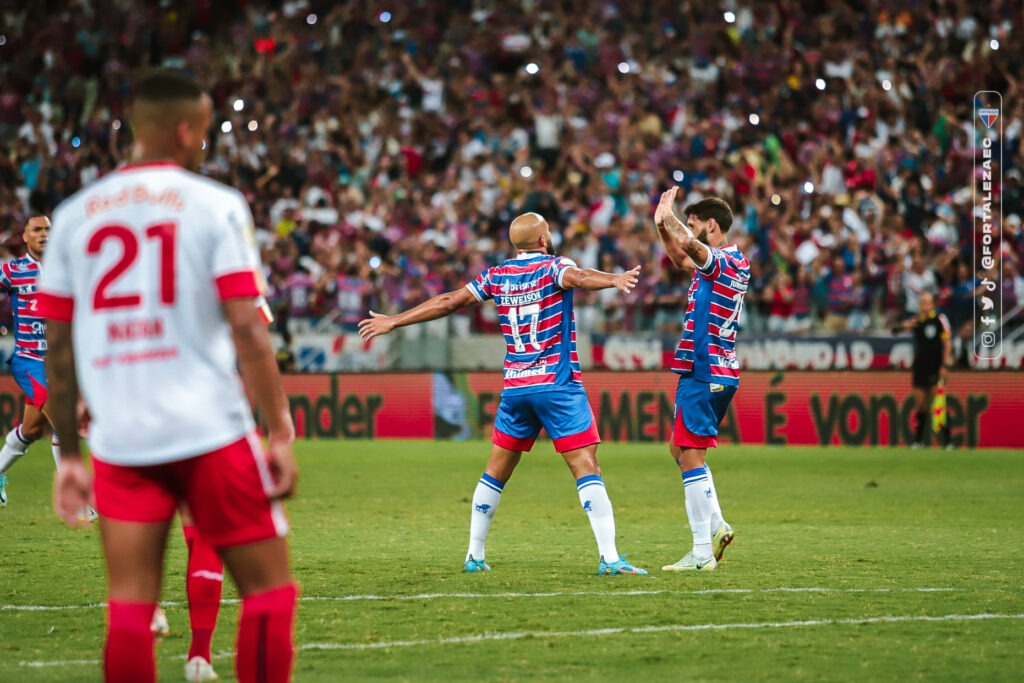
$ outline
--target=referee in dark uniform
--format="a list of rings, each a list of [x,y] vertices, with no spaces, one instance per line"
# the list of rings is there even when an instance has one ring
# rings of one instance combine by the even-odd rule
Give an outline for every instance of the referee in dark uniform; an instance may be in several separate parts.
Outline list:
[[[912,366],[912,384],[916,407],[916,424],[912,448],[922,448],[925,441],[925,430],[931,425],[931,409],[938,383],[946,380],[948,368],[952,367],[952,342],[949,322],[944,315],[936,311],[933,295],[927,291],[919,295],[920,313],[916,318],[906,322],[903,327],[912,330],[914,346],[914,358]],[[948,420],[941,432],[941,444],[948,449],[952,447]]]

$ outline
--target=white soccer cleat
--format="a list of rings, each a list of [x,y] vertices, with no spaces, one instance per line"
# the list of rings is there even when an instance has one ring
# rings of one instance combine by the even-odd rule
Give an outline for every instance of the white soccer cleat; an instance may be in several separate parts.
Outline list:
[[[213,681],[219,678],[211,664],[200,656],[195,656],[188,661],[185,666],[185,677],[187,681]]]
[[[155,637],[159,638],[166,637],[169,633],[169,623],[163,610],[158,606],[156,606],[150,628]]]
[[[662,571],[671,572],[698,571],[713,571],[717,569],[718,564],[714,557],[703,558],[699,558],[691,551],[676,563],[662,567]]]

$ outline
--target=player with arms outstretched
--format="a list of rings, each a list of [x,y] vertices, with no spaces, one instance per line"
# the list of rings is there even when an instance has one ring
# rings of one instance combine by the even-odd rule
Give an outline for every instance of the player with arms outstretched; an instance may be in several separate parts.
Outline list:
[[[297,590],[289,569],[286,540],[288,525],[280,499],[291,495],[295,487],[294,430],[267,331],[253,302],[260,294],[259,259],[253,238],[251,213],[241,193],[188,171],[198,167],[212,120],[212,101],[191,78],[160,70],[137,82],[130,116],[135,137],[132,164],[101,179],[64,202],[55,213],[47,266],[40,280],[39,309],[48,319],[50,401],[57,431],[74,435],[79,387],[91,415],[89,441],[94,473],[85,467],[77,440],[66,437],[54,491],[54,507],[70,526],[78,524],[74,511],[95,496],[109,577],[108,628],[103,667],[107,681],[149,682],[156,679],[151,622],[160,592],[163,557],[170,524],[180,501],[187,502],[199,534],[221,554],[242,598],[235,665],[239,682],[281,683],[290,680],[294,652],[293,629]],[[268,450],[258,442],[246,388],[268,423]]]
[[[672,371],[680,375],[677,387],[674,427],[670,451],[682,472],[686,511],[693,538],[693,549],[676,563],[663,567],[665,571],[714,570],[734,535],[731,526],[724,520],[710,469],[706,465],[706,449],[717,446],[718,428],[739,385],[739,366],[735,353],[737,324],[750,277],[750,264],[735,245],[729,245],[727,235],[733,220],[732,208],[718,197],[706,198],[684,209],[685,226],[672,211],[677,188],[673,187],[662,195],[655,213],[655,224],[668,257],[677,268],[688,269],[695,266],[684,316],[684,330],[673,361]]]
[[[544,218],[533,212],[517,217],[510,226],[509,237],[519,254],[487,271],[461,289],[439,295],[403,313],[391,317],[371,312],[372,317],[359,322],[362,337],[368,340],[399,327],[441,318],[465,306],[493,299],[497,305],[507,347],[504,369],[504,384],[493,432],[492,453],[472,498],[469,550],[464,563],[465,572],[490,571],[485,559],[485,540],[504,488],[525,451],[530,451],[542,425],[574,475],[581,505],[589,518],[600,552],[599,575],[648,573],[632,565],[616,549],[614,515],[596,457],[600,437],[582,382],[580,365],[577,357],[573,289],[597,290],[615,287],[628,294],[638,281],[639,266],[619,275],[578,267],[569,259],[552,255],[550,227]]]

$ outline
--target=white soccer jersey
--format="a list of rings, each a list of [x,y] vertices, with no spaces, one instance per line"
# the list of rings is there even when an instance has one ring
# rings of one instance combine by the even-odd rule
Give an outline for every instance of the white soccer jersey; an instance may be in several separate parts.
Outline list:
[[[254,298],[260,295],[259,256],[254,242],[251,211],[241,193],[164,161],[123,167],[67,199],[55,210],[40,287],[39,307],[49,319],[72,321],[77,378],[92,417],[89,435],[90,450],[104,462],[125,465],[149,465],[189,458],[232,443],[255,429],[250,407],[236,368],[236,353],[221,302],[233,298]]]

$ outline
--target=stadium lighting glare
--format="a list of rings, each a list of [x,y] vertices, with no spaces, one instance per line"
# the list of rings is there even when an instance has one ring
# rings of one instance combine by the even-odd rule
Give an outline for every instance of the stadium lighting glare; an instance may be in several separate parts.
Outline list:
[[[307,24],[311,26],[316,24],[318,19],[317,15],[315,13],[311,13],[307,15],[306,20]]]
[[[207,148],[207,142],[204,138],[201,149],[205,151]]]
[[[622,74],[626,74],[630,72],[630,65],[626,62],[620,62],[618,65],[618,71]]]
[[[730,24],[735,23],[736,19],[736,15],[731,11],[726,11],[723,16],[725,21]]]
[[[74,136],[71,140],[71,144],[73,148],[78,148],[81,144],[81,140],[78,136]]]
[[[998,40],[993,38],[990,42],[990,48],[994,51],[996,51],[1000,49],[1000,44]]]
[[[533,169],[529,166],[523,166],[520,170],[520,175],[525,179],[530,179],[533,175]]]
[[[673,172],[672,177],[675,182],[682,182],[685,177],[684,171],[678,169]]]
[[[258,122],[254,119],[249,121],[248,126],[247,126],[249,131],[253,132],[257,131],[258,127]]]
[[[892,84],[891,80],[887,79],[883,79],[881,86],[884,91],[889,92],[892,88]]]
[[[2,46],[6,44],[7,40],[6,35],[2,34],[0,34],[0,46]]]
[[[525,66],[525,70],[527,74],[531,75],[535,75],[540,72],[540,67],[536,63],[530,62]]]
[[[781,204],[781,196],[777,193],[773,193],[770,200],[773,206],[778,206]]]
[[[826,84],[825,79],[819,78],[815,80],[815,85],[818,90],[823,91],[826,89]]]
[[[751,113],[749,117],[750,124],[755,126],[759,125],[760,121],[759,115],[755,113]]]
[[[813,182],[809,181],[806,181],[803,186],[803,191],[807,194],[812,194],[815,188]]]
[[[374,270],[378,269],[382,263],[380,256],[374,255],[369,260],[369,266]]]
[[[244,101],[240,98],[234,99],[233,106],[234,111],[241,112],[244,108]]]
[[[388,11],[384,11],[380,13],[379,18],[380,22],[385,24],[390,22],[392,18],[392,14]]]
[[[221,131],[226,134],[231,132],[232,129],[232,125],[230,121],[224,121],[221,126]]]
[[[113,130],[120,130],[121,126],[121,122],[119,119],[115,119],[112,123],[111,125]]]

